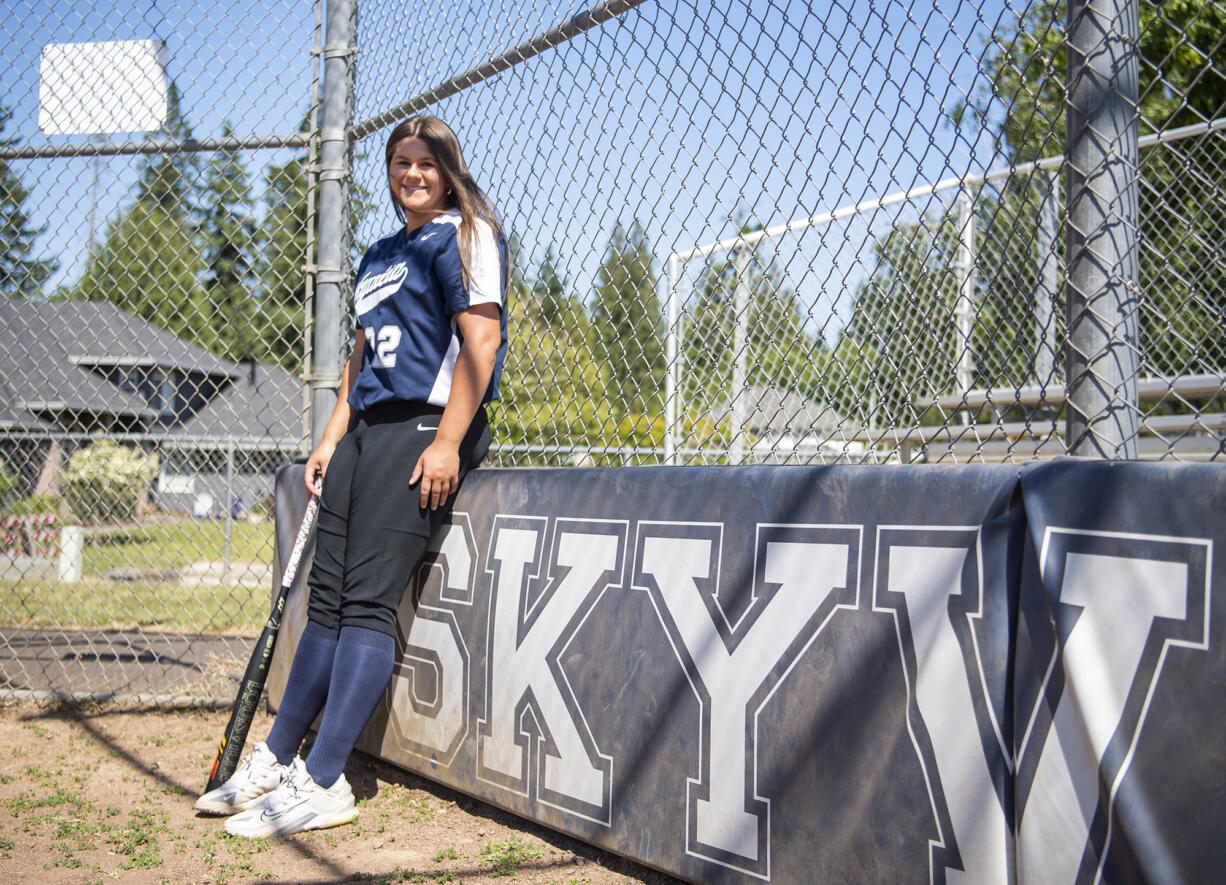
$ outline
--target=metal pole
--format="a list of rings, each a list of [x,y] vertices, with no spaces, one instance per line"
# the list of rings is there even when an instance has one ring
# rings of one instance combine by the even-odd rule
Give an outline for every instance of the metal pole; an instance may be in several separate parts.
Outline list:
[[[1035,356],[1033,364],[1033,382],[1040,387],[1054,383],[1055,339],[1054,307],[1058,294],[1057,217],[1057,208],[1060,197],[1059,179],[1055,172],[1040,172],[1043,185],[1038,224],[1037,257],[1041,265],[1035,300]]]
[[[1137,42],[1139,23],[1137,0],[1070,0],[1068,5],[1067,244],[1068,269],[1067,438],[1070,454],[1133,460],[1137,454],[1137,387],[1138,75]]]
[[[974,204],[969,189],[964,188],[959,199],[960,237],[958,257],[959,271],[959,290],[956,311],[956,319],[961,347],[957,372],[957,381],[960,393],[964,395],[971,389],[974,378],[974,365],[972,337],[974,308],[973,304],[975,284],[974,267]],[[963,424],[970,424],[973,418],[969,411],[963,410],[962,417]]]
[[[91,198],[89,216],[89,240],[87,248],[88,257],[92,259],[94,255],[96,243],[96,215],[100,175],[101,155],[94,155],[92,162]],[[91,137],[91,141],[100,142],[104,141],[104,136],[97,134]]]
[[[646,0],[604,0],[543,33],[500,54],[438,85],[368,119],[360,121],[353,129],[355,139],[360,139],[392,123],[408,117],[466,89],[494,77],[498,74],[571,39],[642,4]]]
[[[731,438],[729,446],[729,463],[734,465],[742,463],[744,455],[744,439],[746,418],[749,303],[747,276],[751,247],[742,243],[738,248],[735,260],[733,366],[731,384],[732,399],[731,404]]]
[[[233,484],[234,480],[234,454],[235,448],[233,440],[229,440],[225,446],[226,458],[226,499],[224,521],[223,579],[228,579],[231,567],[234,506]]]
[[[312,80],[308,123],[309,141],[307,155],[305,235],[303,266],[302,352],[303,380],[308,380],[314,375],[315,289],[316,285],[314,261],[316,257],[317,203],[319,151],[320,147],[319,110],[321,86],[321,61],[323,54],[323,0],[314,0],[314,33],[312,55]],[[308,452],[312,449],[312,404],[313,388],[307,383],[302,390],[301,437],[300,448]]]
[[[326,18],[319,182],[319,234],[317,243],[313,369],[309,377],[311,388],[311,446],[318,445],[335,402],[340,380],[342,357],[341,350],[342,306],[347,279],[345,260],[349,237],[350,212],[347,183],[352,174],[348,134],[352,121],[353,53],[353,28],[355,13],[352,0],[327,0]]]
[[[668,267],[668,291],[666,341],[665,414],[664,451],[664,462],[669,465],[676,465],[676,434],[678,409],[677,398],[678,310],[679,263],[675,256],[670,256]]]

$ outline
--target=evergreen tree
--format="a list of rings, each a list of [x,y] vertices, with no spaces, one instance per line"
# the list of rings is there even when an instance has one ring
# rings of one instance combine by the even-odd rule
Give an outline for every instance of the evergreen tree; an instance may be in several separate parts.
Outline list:
[[[839,349],[865,361],[866,372],[857,376],[865,388],[864,401],[851,413],[872,409],[881,426],[906,426],[923,420],[914,404],[928,395],[954,389],[961,350],[955,314],[959,283],[954,271],[959,231],[949,215],[926,216],[916,223],[898,224],[876,242],[873,248],[874,272],[858,291],[852,315]]]
[[[190,216],[196,212],[195,198],[199,169],[199,160],[195,154],[187,152],[149,155],[137,186],[136,201],[160,206],[168,212]],[[166,120],[161,127],[149,135],[152,140],[190,140],[192,136],[191,128],[182,112],[179,93],[175,82],[171,81],[168,88]]]
[[[508,250],[508,282],[506,299],[507,323],[509,342],[501,387],[501,398],[492,405],[494,411],[502,414],[508,411],[513,412],[527,402],[528,392],[527,386],[523,383],[522,358],[527,356],[526,343],[531,337],[531,325],[533,321],[530,292],[522,266],[522,248],[518,237],[510,232],[507,236]],[[506,420],[500,417],[499,424]]]
[[[255,225],[252,215],[253,203],[245,166],[235,151],[222,151],[213,154],[206,169],[200,231],[204,271],[203,282],[209,308],[217,322],[221,353],[237,360],[262,356],[256,323],[256,277],[251,254],[254,243]],[[228,122],[223,128],[223,137],[229,137],[232,132]]]
[[[301,306],[305,299],[303,268],[308,242],[308,182],[306,170],[307,156],[303,153],[280,165],[270,165],[265,172],[265,198],[267,209],[259,237],[263,257],[259,266],[262,294],[276,304]],[[299,132],[306,132],[308,121],[305,117],[299,128]]]
[[[509,265],[508,306],[508,329],[511,340],[503,380],[502,398],[494,405],[500,437],[512,444],[578,446],[601,435],[609,409],[600,409],[602,383],[600,372],[589,345],[591,325],[577,297],[564,297],[554,322],[545,322],[541,309],[542,281],[559,280],[564,292],[566,278],[551,250],[530,284],[522,268],[522,254],[518,239],[512,233],[508,238]]]
[[[604,363],[606,395],[616,414],[658,412],[663,408],[660,390],[664,368],[662,311],[657,295],[657,278],[643,229],[636,221],[628,230],[617,224],[597,274],[592,312],[597,357]]]
[[[723,257],[709,261],[701,280],[698,302],[688,313],[685,336],[685,394],[687,402],[700,403],[708,409],[736,394],[731,388],[736,336],[736,303],[738,279],[743,273],[747,314],[744,318],[746,384],[795,391],[807,396],[819,396],[824,345],[805,330],[805,316],[795,292],[783,282],[783,273],[776,263],[762,255],[761,242],[748,246],[737,244]],[[749,234],[761,229],[758,224],[745,224],[740,233]]]
[[[570,299],[566,291],[568,282],[557,266],[557,260],[551,243],[547,250],[532,288],[534,299],[540,316],[545,323],[553,325],[559,323],[568,306]]]
[[[110,229],[106,238],[91,259],[84,274],[71,293],[72,298],[80,300],[108,300],[124,310],[137,315],[189,342],[211,350],[217,350],[218,332],[199,281],[202,264],[195,240],[195,233],[186,219],[155,203],[138,201]]]
[[[84,274],[70,294],[72,298],[83,300],[107,300],[191,342],[206,346],[213,344],[215,339],[198,279],[201,265],[192,229],[186,222],[157,205],[137,201],[109,230],[107,237],[92,257]]]
[[[514,232],[509,232],[507,236],[508,256],[508,275],[507,298],[508,316],[509,320],[518,316],[522,319],[530,301],[530,288],[524,271],[523,262],[522,246],[518,237]]]
[[[259,252],[257,268],[261,300],[259,321],[261,337],[272,358],[285,369],[296,372],[302,369],[303,344],[302,339],[305,330],[306,280],[304,267],[308,260],[308,198],[307,157],[304,153],[280,165],[270,165],[265,174],[265,201],[267,207],[262,226],[257,233]]]
[[[36,259],[32,257],[34,240],[45,231],[45,227],[33,227],[24,206],[30,195],[19,177],[11,168],[6,160],[0,159],[0,296],[30,298],[39,295],[43,284],[59,265],[54,259]],[[0,105],[0,135],[12,113]],[[14,140],[0,139],[0,145],[14,144]]]
[[[271,165],[266,169],[264,198],[266,209],[264,218],[255,235],[257,256],[255,264],[260,300],[258,319],[263,348],[281,367],[296,373],[302,370],[303,342],[306,326],[306,278],[304,267],[315,258],[309,252],[308,224],[311,220],[308,154],[303,150],[284,163]],[[374,208],[368,190],[355,183],[350,184],[351,213],[350,230],[358,229]],[[355,239],[350,244],[349,257],[355,268],[365,245]],[[309,113],[300,121],[299,132],[310,132]],[[318,212],[318,186],[314,195]]]
[[[76,299],[109,301],[196,345],[218,351],[218,327],[200,283],[204,271],[194,221],[196,160],[188,154],[151,155],[136,186],[134,201],[122,217],[111,225],[101,246],[93,253],[83,275],[69,295]],[[178,92],[172,81],[169,92],[167,121],[153,137],[190,138],[192,132],[180,109]]]

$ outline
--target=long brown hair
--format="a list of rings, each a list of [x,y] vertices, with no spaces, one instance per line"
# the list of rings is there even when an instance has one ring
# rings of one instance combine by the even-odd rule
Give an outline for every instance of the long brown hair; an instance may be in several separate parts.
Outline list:
[[[461,218],[458,230],[458,243],[465,281],[469,283],[472,252],[476,234],[475,220],[480,218],[489,224],[497,237],[502,233],[501,225],[491,200],[475,182],[464,159],[457,137],[451,128],[439,118],[428,115],[419,115],[407,119],[396,126],[389,135],[385,149],[385,169],[390,169],[390,164],[397,145],[407,138],[420,138],[427,144],[437,160],[448,191],[448,207],[459,210]],[[403,208],[396,199],[389,179],[389,190],[397,216],[403,222],[406,218]]]

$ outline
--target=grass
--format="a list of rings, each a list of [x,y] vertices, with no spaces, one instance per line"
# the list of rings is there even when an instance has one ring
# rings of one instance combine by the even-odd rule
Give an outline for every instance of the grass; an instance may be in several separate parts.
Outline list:
[[[90,531],[85,545],[83,568],[85,575],[104,575],[109,572],[134,569],[160,571],[184,567],[198,561],[222,561],[225,551],[225,524],[221,521],[182,520],[173,522],[142,524]],[[240,520],[231,523],[231,561],[271,563],[273,546],[274,526],[270,519],[255,523]]]
[[[490,877],[515,876],[520,866],[541,856],[541,850],[525,843],[516,837],[502,841],[488,843],[480,849],[481,858],[488,868]]]
[[[258,523],[236,521],[231,525],[231,583],[193,585],[181,582],[168,573],[196,562],[222,562],[225,554],[224,522],[181,520],[88,530],[83,558],[83,581],[71,585],[45,579],[5,579],[4,565],[0,560],[0,623],[24,627],[128,628],[138,626],[188,632],[258,632],[267,615],[271,581],[253,580],[247,564],[269,564],[272,560],[274,525],[269,519]],[[120,572],[128,572],[129,581],[105,577]]]
[[[53,584],[49,594],[45,585],[34,586],[12,582],[0,582],[0,622],[14,626],[98,629],[140,626],[187,632],[258,632],[267,616],[270,587],[186,586],[179,584],[90,580],[68,587]]]
[[[57,783],[52,783],[54,772],[36,777],[52,792],[42,795],[24,793],[8,799],[5,803],[12,814],[20,818],[23,831],[47,839],[56,856],[46,867],[80,868],[84,863],[76,854],[97,850],[101,839],[115,854],[123,856],[121,867],[125,869],[152,868],[163,864],[159,852],[162,840],[168,833],[165,812],[139,809],[131,811],[127,823],[117,824],[102,819],[111,815]],[[12,848],[12,840],[6,840],[8,848]]]

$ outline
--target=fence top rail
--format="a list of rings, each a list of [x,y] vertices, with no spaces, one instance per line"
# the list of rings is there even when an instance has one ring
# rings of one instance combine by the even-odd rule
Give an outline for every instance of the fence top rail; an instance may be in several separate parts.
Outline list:
[[[669,260],[684,262],[741,246],[749,246],[761,240],[777,237],[787,233],[814,227],[943,191],[976,187],[987,182],[1059,168],[1066,160],[1062,154],[1025,163],[1007,166],[981,173],[952,177],[839,208],[808,217],[796,219],[768,228],[726,238],[716,242],[670,253]],[[1226,130],[1226,117],[1211,121],[1147,135],[1139,138],[1138,148],[1147,148],[1159,144],[1167,144],[1194,137]]]
[[[932,405],[951,411],[980,408],[992,405],[1002,406],[1021,405],[1033,406],[1044,405],[1062,405],[1067,399],[1067,385],[1054,383],[1047,385],[1029,385],[1015,388],[975,389],[962,393],[937,396],[916,402],[921,407]],[[1140,379],[1137,384],[1137,395],[1140,400],[1156,400],[1172,394],[1191,399],[1205,399],[1226,394],[1226,374],[1197,374],[1177,377],[1159,377]]]
[[[1017,441],[1028,440],[1040,442],[1056,439],[1064,440],[1063,421],[1055,418],[1033,419],[1026,421],[1003,421],[976,423],[967,425],[951,424],[936,426],[918,426],[903,430],[864,430],[848,436],[848,440],[878,445],[909,443],[927,444],[936,442],[959,443],[987,442],[1005,440]],[[1140,422],[1138,428],[1140,432],[1149,436],[1160,436],[1164,434],[1185,434],[1192,431],[1216,434],[1210,437],[1186,437],[1190,446],[1195,439],[1197,444],[1211,442],[1218,446],[1219,438],[1217,433],[1226,429],[1226,413],[1205,414],[1171,415],[1147,417]]]
[[[641,4],[645,0],[604,0],[560,24],[501,54],[395,106],[357,123],[352,129],[353,139],[361,139],[387,126],[496,75],[576,36]]]
[[[68,144],[17,145],[0,145],[0,160],[161,154],[308,147],[315,136],[309,133],[295,133],[291,135],[257,136],[193,139],[163,139],[115,142],[91,142]]]
[[[43,440],[88,442],[103,438],[123,443],[141,443],[154,444],[161,448],[209,448],[224,449],[232,447],[236,450],[250,451],[254,450],[296,452],[302,448],[302,439],[283,437],[233,436],[121,433],[99,434],[95,433],[45,430],[32,428],[7,426],[0,422],[0,442],[15,440]]]

